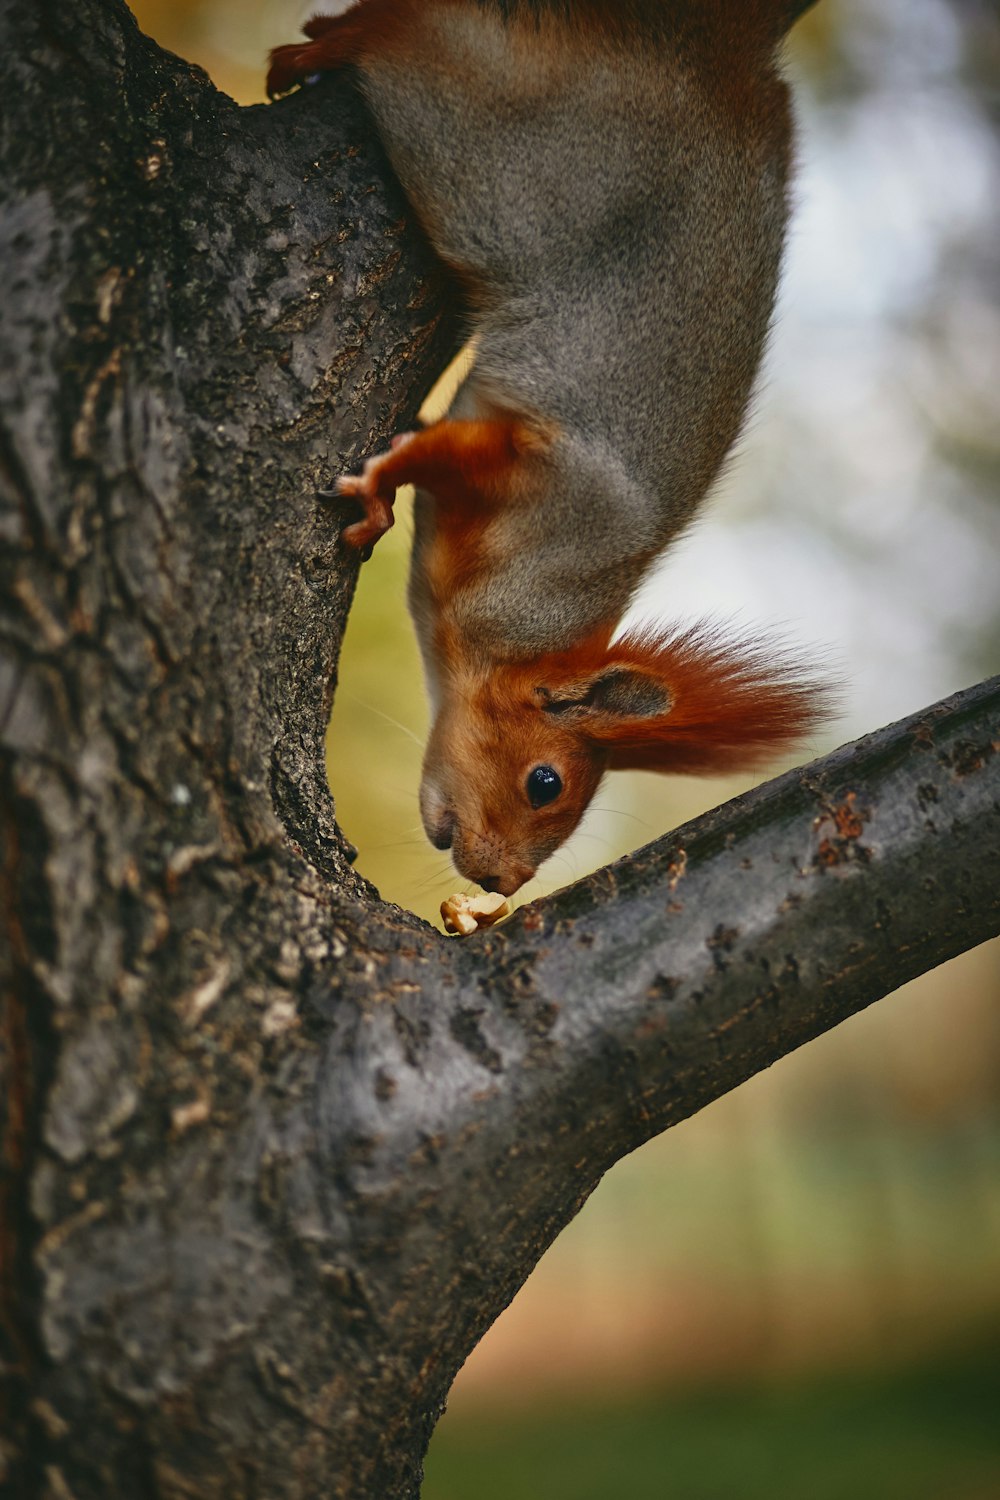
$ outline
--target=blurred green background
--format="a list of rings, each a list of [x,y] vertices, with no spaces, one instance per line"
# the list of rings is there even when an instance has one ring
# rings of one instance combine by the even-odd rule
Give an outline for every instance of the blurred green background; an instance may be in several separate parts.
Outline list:
[[[682,1500],[1000,1500],[1000,944],[990,944],[909,986],[635,1154],[612,1171],[466,1365],[429,1453],[425,1500],[594,1500],[675,1496]],[[801,117],[796,213],[774,341],[748,432],[705,517],[643,593],[638,612],[673,619],[713,614],[774,627],[825,652],[847,682],[845,713],[810,754],[899,717],[998,668],[1000,637],[1000,20],[995,0],[824,0],[795,30],[788,55]],[[426,717],[418,659],[404,604],[409,509],[400,501],[400,522],[364,569],[348,632],[328,752],[340,819],[382,895],[432,918],[457,879],[420,833],[416,794]],[[292,0],[146,0],[134,6],[142,27],[245,103],[260,100],[267,48],[292,38],[310,8]],[[618,776],[604,787],[584,830],[523,894],[528,900],[661,833],[750,784]]]

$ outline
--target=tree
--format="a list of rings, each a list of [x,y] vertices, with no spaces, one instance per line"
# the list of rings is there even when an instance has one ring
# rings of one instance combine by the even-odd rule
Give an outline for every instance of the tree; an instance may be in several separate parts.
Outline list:
[[[1000,930],[1000,680],[985,684],[760,788],[463,945],[385,903],[353,870],[324,779],[322,743],[357,565],[313,491],[412,414],[457,337],[447,298],[353,93],[334,81],[271,108],[238,109],[198,72],[141,37],[121,0],[7,0],[2,9],[3,316],[0,725],[0,909],[2,913],[0,1306],[6,1408],[0,1466],[14,1496],[414,1497],[431,1427],[459,1365],[605,1171],[621,1155],[902,982]]]

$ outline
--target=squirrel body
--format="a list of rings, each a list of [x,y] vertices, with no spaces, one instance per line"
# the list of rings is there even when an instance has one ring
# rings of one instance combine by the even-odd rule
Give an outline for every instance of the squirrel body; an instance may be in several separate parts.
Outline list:
[[[788,92],[774,65],[778,44],[805,0],[361,0],[345,13],[307,23],[308,41],[275,50],[267,87],[277,94],[319,71],[354,66],[387,152],[432,245],[462,290],[476,342],[475,361],[444,420],[404,436],[337,488],[362,500],[366,516],[343,533],[348,544],[370,547],[389,526],[396,486],[416,484],[415,532],[409,594],[435,714],[424,765],[421,804],[427,834],[472,880],[511,895],[575,827],[605,770],[622,765],[718,772],[785,747],[820,717],[817,690],[759,649],[725,644],[711,630],[611,641],[644,573],[693,515],[740,430],[772,316],[786,223],[791,126]]]

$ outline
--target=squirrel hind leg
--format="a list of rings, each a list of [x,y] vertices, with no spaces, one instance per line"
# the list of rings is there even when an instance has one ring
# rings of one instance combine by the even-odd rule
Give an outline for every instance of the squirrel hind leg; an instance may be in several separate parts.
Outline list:
[[[314,46],[295,43],[281,46],[272,50],[266,82],[266,92],[271,99],[288,92],[312,73],[320,70],[309,66],[308,58]]]
[[[309,77],[359,62],[365,53],[376,50],[391,32],[398,28],[401,12],[408,8],[397,0],[359,0],[349,10],[334,16],[314,16],[302,29],[310,41],[290,44],[276,48],[271,52],[266,87],[269,97],[285,93]]]

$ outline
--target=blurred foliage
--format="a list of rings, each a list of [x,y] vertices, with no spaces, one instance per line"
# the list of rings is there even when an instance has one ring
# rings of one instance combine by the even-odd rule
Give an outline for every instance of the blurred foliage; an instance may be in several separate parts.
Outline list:
[[[707,1390],[694,1395],[648,1393],[626,1405],[588,1401],[514,1416],[500,1411],[467,1418],[460,1428],[443,1427],[429,1454],[423,1500],[605,1500],[618,1495],[633,1500],[919,1500],[995,1500],[1000,1491],[1000,1344],[980,1353],[907,1372],[823,1380],[806,1386],[776,1383],[748,1388]]]
[[[298,0],[140,0],[130,6],[142,29],[164,47],[204,68],[218,87],[242,104],[263,102],[267,55],[272,47],[295,38],[301,20],[324,6],[303,4]]]

